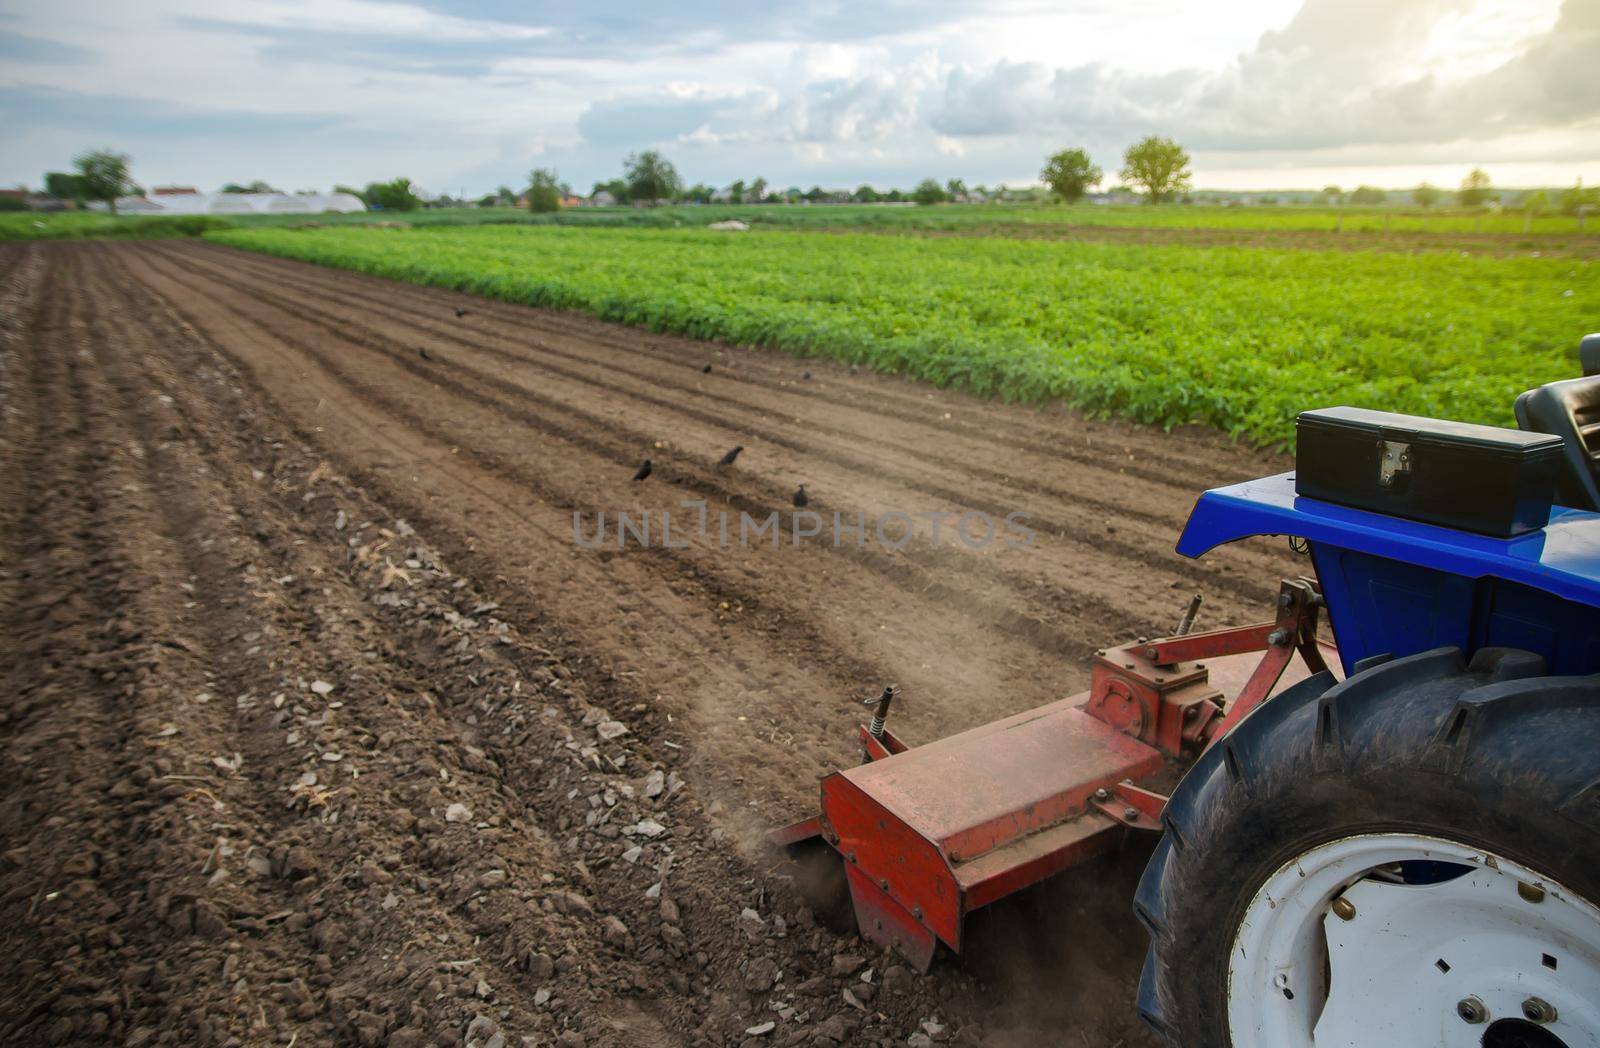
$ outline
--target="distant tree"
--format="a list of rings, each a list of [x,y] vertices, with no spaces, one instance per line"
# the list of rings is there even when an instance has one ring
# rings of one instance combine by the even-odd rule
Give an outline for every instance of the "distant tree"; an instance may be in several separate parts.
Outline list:
[[[683,199],[687,201],[702,204],[710,204],[715,191],[712,187],[703,183],[697,183],[684,191]]]
[[[1361,185],[1350,194],[1349,199],[1351,203],[1360,206],[1375,206],[1385,202],[1387,195],[1385,191],[1379,188],[1368,185]]]
[[[1548,210],[1550,205],[1548,194],[1544,190],[1540,189],[1527,194],[1520,200],[1520,205],[1523,210],[1533,215],[1537,216]]]
[[[411,182],[408,178],[400,177],[387,182],[381,183],[369,183],[361,195],[369,207],[387,211],[415,211],[423,202],[415,192]]]
[[[246,184],[228,183],[223,186],[220,191],[227,194],[274,194],[282,192],[263,180],[257,180]]]
[[[1412,201],[1418,206],[1425,209],[1430,208],[1441,199],[1441,191],[1424,181],[1411,191]]]
[[[340,184],[333,187],[333,194],[348,194],[353,196],[360,197],[362,191],[358,189],[345,185]]]
[[[1319,195],[1322,203],[1337,205],[1342,201],[1344,194],[1338,185],[1329,185],[1324,187]]]
[[[108,202],[111,213],[116,214],[116,198],[127,193],[132,186],[128,171],[129,156],[108,150],[93,150],[81,154],[74,159],[85,199]]]
[[[827,198],[828,194],[819,185],[815,185],[803,194],[803,198],[812,203],[816,203]]]
[[[730,202],[736,204],[743,203],[746,191],[746,184],[741,178],[730,184],[728,189]]]
[[[757,177],[750,184],[747,200],[752,203],[760,203],[766,201],[768,186],[768,181],[763,177]]]
[[[964,180],[957,178],[948,180],[945,187],[948,199],[952,201],[960,200],[966,196],[967,192],[967,188]]]
[[[1474,168],[1462,182],[1457,195],[1459,203],[1464,207],[1478,207],[1488,202],[1492,198],[1490,177],[1482,169]]]
[[[635,202],[653,205],[663,200],[672,200],[680,194],[682,183],[674,166],[657,150],[647,150],[641,153],[629,154],[624,163],[629,199]]]
[[[87,198],[81,175],[63,172],[49,172],[44,177],[44,191],[50,196],[60,200],[81,201]]]
[[[887,202],[901,202],[907,199],[906,195],[898,189],[891,187],[890,191],[883,195],[882,199]]]
[[[1574,186],[1562,192],[1559,199],[1560,210],[1565,214],[1574,215],[1579,213],[1581,208],[1592,208],[1600,204],[1600,191],[1595,188],[1585,188],[1580,177]]]
[[[935,179],[928,178],[921,181],[913,192],[912,197],[916,204],[923,206],[929,206],[944,202],[947,198],[946,192]]]
[[[1125,150],[1124,165],[1118,175],[1125,181],[1143,187],[1149,203],[1159,203],[1187,190],[1190,184],[1189,155],[1173,139],[1157,136],[1149,136]]]
[[[1050,188],[1052,193],[1067,203],[1073,203],[1081,199],[1091,187],[1099,183],[1103,176],[1102,170],[1094,164],[1086,151],[1074,148],[1061,151],[1049,156],[1039,178]]]
[[[556,170],[544,168],[534,168],[529,175],[529,183],[526,192],[528,210],[537,213],[552,213],[560,210],[561,206],[562,188]]]
[[[852,199],[857,202],[862,203],[873,203],[878,202],[881,198],[879,193],[869,184],[862,184],[852,195]]]

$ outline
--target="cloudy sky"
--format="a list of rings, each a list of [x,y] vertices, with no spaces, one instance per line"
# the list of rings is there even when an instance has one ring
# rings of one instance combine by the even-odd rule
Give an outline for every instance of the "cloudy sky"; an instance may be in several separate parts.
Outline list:
[[[763,176],[776,185],[909,185],[928,175],[992,184],[1033,182],[1047,152],[1082,145],[1112,174],[1126,144],[1150,132],[1172,135],[1191,149],[1198,186],[1248,188],[1459,181],[1469,167],[1481,164],[1501,186],[1600,180],[1600,0],[954,0],[782,4],[727,0],[692,5],[596,0],[555,4],[451,1],[9,0],[0,9],[0,184],[35,184],[86,146],[110,146],[132,155],[138,181],[201,186],[262,179],[289,190],[407,175],[432,191],[481,193],[500,183],[522,186],[530,166],[549,166],[580,188],[615,174],[630,150],[661,147],[688,180],[717,184]]]

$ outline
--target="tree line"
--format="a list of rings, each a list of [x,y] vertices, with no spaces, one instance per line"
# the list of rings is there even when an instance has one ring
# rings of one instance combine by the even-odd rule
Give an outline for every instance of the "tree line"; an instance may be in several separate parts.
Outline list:
[[[594,183],[590,195],[608,194],[615,204],[712,203],[723,197],[730,203],[854,203],[907,202],[923,205],[1014,196],[1006,187],[967,186],[962,179],[924,179],[910,191],[880,191],[865,183],[852,192],[792,188],[777,192],[764,177],[734,180],[724,193],[700,182],[686,187],[674,164],[656,149],[629,154],[620,177]],[[1190,154],[1172,138],[1151,135],[1126,148],[1118,177],[1152,204],[1183,198],[1191,189]],[[130,176],[130,157],[109,149],[88,150],[74,158],[75,172],[48,172],[44,179],[45,193],[60,200],[105,202],[115,214],[117,198],[144,193]],[[1068,148],[1048,156],[1039,176],[1051,196],[1069,204],[1082,200],[1105,176],[1083,148]],[[552,168],[534,168],[521,194],[503,186],[476,201],[481,206],[511,206],[523,203],[534,212],[556,212],[573,192]],[[333,192],[355,195],[372,209],[410,212],[428,203],[408,178],[401,177],[367,184],[363,190],[339,184]],[[1554,209],[1569,214],[1600,206],[1600,191],[1579,181],[1552,201],[1545,190],[1534,190],[1518,199],[1520,209],[1536,214]],[[1502,201],[1484,170],[1474,167],[1454,194],[1461,208],[1478,208]],[[1348,192],[1329,184],[1317,195],[1318,202],[1329,205],[1378,206],[1388,201],[1390,191],[1364,184]],[[1424,182],[1409,191],[1411,202],[1425,210],[1441,204],[1446,192]],[[276,193],[281,191],[260,181],[224,184],[223,193]]]

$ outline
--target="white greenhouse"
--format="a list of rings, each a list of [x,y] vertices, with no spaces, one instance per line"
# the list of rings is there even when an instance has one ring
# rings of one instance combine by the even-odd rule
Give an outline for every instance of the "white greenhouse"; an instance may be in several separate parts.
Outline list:
[[[246,193],[175,193],[154,195],[149,197],[129,197],[118,200],[118,210],[146,214],[192,215],[197,214],[312,214],[364,212],[367,206],[357,197],[348,193],[316,194]]]

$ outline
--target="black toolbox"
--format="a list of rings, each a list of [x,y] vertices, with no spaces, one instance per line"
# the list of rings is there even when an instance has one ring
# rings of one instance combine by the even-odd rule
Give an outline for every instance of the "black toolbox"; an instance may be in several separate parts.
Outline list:
[[[1561,437],[1352,407],[1339,407],[1302,412],[1297,420],[1296,494],[1370,511],[1508,539],[1547,525],[1561,463]]]

